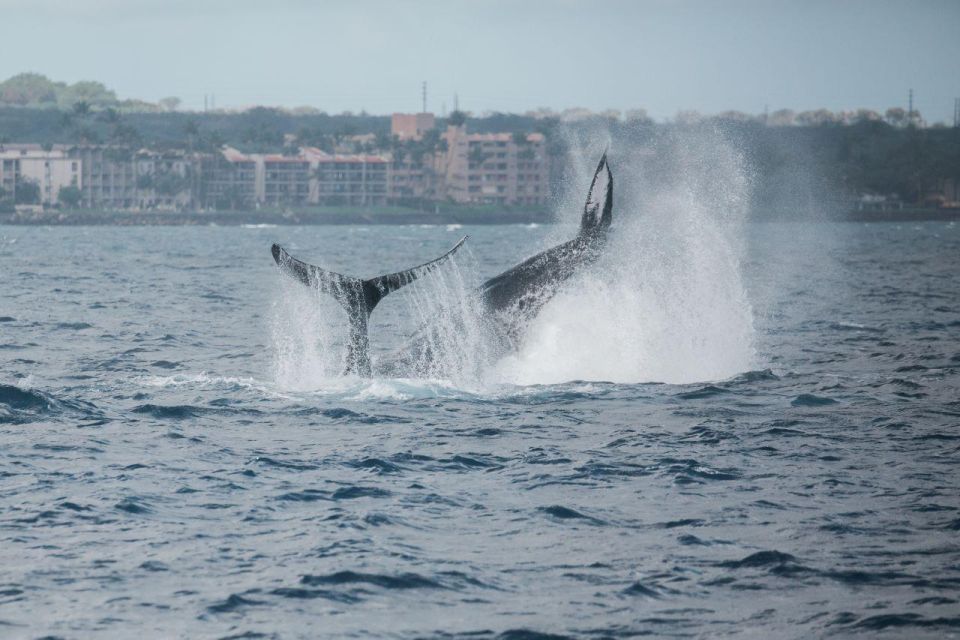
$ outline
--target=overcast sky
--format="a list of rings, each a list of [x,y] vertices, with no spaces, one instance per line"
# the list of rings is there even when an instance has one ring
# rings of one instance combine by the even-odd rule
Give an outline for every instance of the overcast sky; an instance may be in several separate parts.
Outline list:
[[[361,0],[0,0],[0,79],[29,70],[63,81],[100,80],[125,98],[181,97],[186,108],[202,108],[205,94],[215,94],[218,108],[254,105],[311,106],[333,113],[366,110],[372,113],[420,110],[420,82],[428,81],[428,110],[451,109],[456,91],[463,109],[479,113],[488,110],[519,112],[537,108],[645,109],[657,119],[673,117],[680,109],[714,113],[732,109],[755,113],[783,108],[795,110],[906,107],[908,89],[914,88],[916,106],[929,121],[952,121],[954,97],[960,95],[960,0],[891,1],[881,0],[447,0],[441,1]]]

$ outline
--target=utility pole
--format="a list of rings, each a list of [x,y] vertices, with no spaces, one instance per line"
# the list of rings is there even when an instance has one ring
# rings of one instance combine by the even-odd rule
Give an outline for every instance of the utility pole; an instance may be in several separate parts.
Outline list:
[[[454,94],[453,105],[453,110],[456,112],[460,111],[459,110],[459,105],[458,94],[456,93]]]
[[[908,102],[909,106],[907,116],[908,123],[913,123],[914,121],[913,93],[913,89],[911,88],[908,95],[909,95]]]
[[[422,113],[427,113],[427,82],[423,80],[422,87]]]
[[[960,128],[960,98],[955,98],[954,105],[954,122],[953,124],[954,128]]]

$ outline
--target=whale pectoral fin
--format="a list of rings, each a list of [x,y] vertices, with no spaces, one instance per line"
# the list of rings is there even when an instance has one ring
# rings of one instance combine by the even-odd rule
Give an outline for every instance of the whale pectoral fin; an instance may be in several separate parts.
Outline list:
[[[377,302],[388,294],[399,289],[434,270],[450,259],[453,255],[467,241],[467,235],[458,241],[454,247],[438,258],[413,268],[372,278],[364,281],[364,288],[372,288],[371,295],[375,290],[377,297]]]
[[[589,189],[581,220],[581,233],[594,231],[608,227],[612,223],[613,187],[613,180],[607,160],[607,153],[605,152],[599,162]]]

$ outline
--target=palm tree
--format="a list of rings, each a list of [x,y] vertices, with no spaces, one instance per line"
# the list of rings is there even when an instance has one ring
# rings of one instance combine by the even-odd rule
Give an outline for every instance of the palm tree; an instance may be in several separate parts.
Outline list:
[[[91,104],[83,100],[80,100],[73,105],[73,113],[79,116],[84,117],[90,114],[91,110]]]
[[[114,124],[118,123],[121,119],[120,113],[113,107],[109,107],[100,114],[99,119],[109,123]]]
[[[186,122],[183,129],[187,140],[189,150],[192,152],[194,148],[195,143],[200,140],[200,131],[196,122],[191,119]]]
[[[381,151],[385,151],[391,148],[394,143],[394,137],[385,132],[380,132],[375,135],[374,143],[377,150]]]
[[[393,148],[392,155],[395,167],[402,165],[404,158],[406,154],[406,149],[402,146],[398,144]]]
[[[486,153],[479,144],[472,145],[468,154],[468,161],[472,168],[481,167],[489,157],[490,154]]]

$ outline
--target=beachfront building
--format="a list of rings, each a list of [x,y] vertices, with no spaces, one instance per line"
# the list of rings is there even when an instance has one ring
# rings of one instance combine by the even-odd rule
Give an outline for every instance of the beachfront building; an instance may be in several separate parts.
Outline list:
[[[394,142],[389,154],[388,187],[388,203],[402,205],[420,205],[425,201],[435,201],[444,189],[442,184],[444,157],[442,150],[424,141],[425,137],[433,136],[437,142],[435,116],[431,113],[419,113],[411,114],[393,113],[391,120],[391,135]]]
[[[356,206],[381,206],[387,203],[388,189],[388,160],[382,156],[365,154],[328,154],[314,147],[308,147],[302,150],[303,156],[308,159],[312,168],[313,188],[311,195],[311,203],[329,206],[337,205]]]
[[[330,154],[313,147],[305,147],[295,155],[259,154],[246,154],[226,146],[222,152],[205,159],[202,166],[202,201],[207,208],[238,209],[254,206],[291,207],[312,205],[372,206],[385,204],[387,196],[387,161],[383,156],[355,154]]]
[[[391,134],[401,140],[418,139],[422,137],[426,132],[435,128],[435,116],[431,113],[417,113],[413,114],[393,113],[391,117]]]
[[[293,156],[271,154],[257,157],[262,164],[263,178],[263,191],[259,195],[258,201],[269,206],[302,206],[310,203],[311,162],[301,155]]]
[[[538,133],[526,134],[492,133],[467,133],[465,126],[449,126],[443,136],[448,146],[444,178],[447,198],[460,203],[499,205],[543,205],[548,201],[549,167],[544,136]]]
[[[226,147],[221,152],[204,156],[201,163],[202,180],[199,199],[205,208],[224,209],[245,209],[254,206],[263,187],[263,173],[259,168],[258,156],[245,154],[233,148]]]
[[[197,177],[196,158],[182,152],[132,151],[124,148],[98,145],[77,146],[65,145],[46,146],[25,144],[21,145],[5,145],[0,153],[0,185],[7,197],[18,202],[46,207],[62,205],[104,210],[184,209],[192,207],[194,186]],[[29,182],[38,186],[37,202],[23,202],[23,187]],[[72,186],[79,197],[76,201],[61,202],[61,189]]]
[[[134,155],[133,160],[136,177],[135,204],[134,208],[140,210],[156,210],[169,211],[190,209],[194,203],[200,167],[200,157],[196,154],[179,151],[158,152],[144,149]]]
[[[550,169],[544,135],[537,133],[468,133],[465,124],[451,126],[438,138],[445,144],[420,150],[420,157],[413,157],[400,146],[393,150],[390,176],[389,199],[393,204],[414,200],[451,200],[458,203],[488,205],[544,205],[549,199]],[[394,113],[391,120],[391,134],[401,142],[426,140],[435,128],[435,117],[430,113],[407,114]]]
[[[133,150],[127,147],[112,145],[76,145],[65,149],[68,157],[79,164],[81,175],[80,185],[81,191],[80,207],[107,211],[184,210],[194,207],[200,168],[201,155],[180,150],[160,152],[148,149]]]
[[[442,191],[441,179],[443,174],[437,170],[438,158],[433,156],[417,158],[394,152],[390,161],[388,176],[388,199],[391,204],[408,204],[437,199],[438,192]]]
[[[100,145],[71,146],[68,150],[69,157],[79,162],[82,174],[81,183],[82,194],[80,204],[81,208],[92,208],[104,210],[121,210],[136,209],[138,204],[137,169],[134,160],[134,152],[126,148]]]
[[[464,126],[450,126],[440,135],[432,114],[394,114],[391,145],[377,153],[329,153],[312,146],[281,154],[246,153],[228,146],[210,154],[181,150],[160,151],[112,145],[8,145],[0,150],[0,201],[13,200],[18,184],[37,182],[40,192],[33,206],[57,206],[62,187],[76,187],[66,205],[107,211],[194,210],[242,210],[264,206],[283,210],[311,205],[365,207],[392,205],[422,206],[429,202],[451,202],[475,205],[514,206],[538,206],[548,202],[549,166],[542,134],[468,133]],[[366,150],[375,148],[375,136],[368,134],[360,146]]]
[[[37,187],[37,201],[23,204],[50,206],[58,203],[61,189],[65,187],[81,188],[82,181],[81,163],[68,156],[64,148],[60,146],[43,146],[35,144],[19,144],[15,145],[3,145],[0,149],[0,189],[3,189],[4,196],[16,201],[18,187],[23,188],[27,182]]]
[[[9,198],[13,200],[19,175],[19,159],[13,155],[0,154],[0,198]]]

